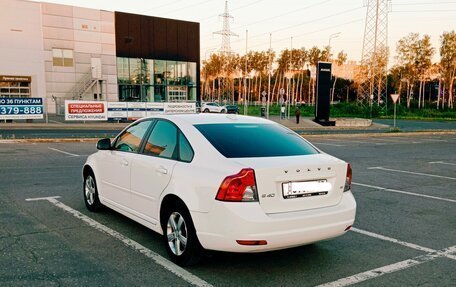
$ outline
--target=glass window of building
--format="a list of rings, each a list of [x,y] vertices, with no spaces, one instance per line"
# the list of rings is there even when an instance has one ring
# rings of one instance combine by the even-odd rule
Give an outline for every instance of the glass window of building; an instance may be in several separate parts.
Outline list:
[[[117,71],[118,83],[120,84],[127,83],[131,83],[129,73],[129,60],[128,58],[124,58],[118,57],[117,60]]]
[[[155,102],[178,101],[196,101],[196,85],[197,65],[193,62],[171,61],[133,58],[123,58],[119,57],[117,60],[117,67],[119,90],[119,101],[126,101]]]
[[[141,63],[140,59],[135,59],[131,58],[133,59],[129,59],[129,66],[130,80],[132,84],[140,84],[141,82]]]
[[[169,85],[174,85],[176,84],[177,68],[177,62],[175,61],[166,61],[166,83]]]
[[[155,60],[154,63],[154,83],[157,85],[164,85],[165,83],[165,77],[166,65],[166,61],[160,60]]]
[[[53,64],[53,66],[69,67],[73,67],[74,63],[73,56],[73,50],[67,49],[52,48]]]
[[[188,66],[188,85],[195,86],[196,86],[197,82],[197,64],[194,62],[189,62],[187,66]]]

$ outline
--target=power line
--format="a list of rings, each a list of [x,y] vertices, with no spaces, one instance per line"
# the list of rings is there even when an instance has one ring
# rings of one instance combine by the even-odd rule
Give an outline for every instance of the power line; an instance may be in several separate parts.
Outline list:
[[[411,13],[426,12],[440,12],[438,13],[445,12],[452,12],[456,11],[456,9],[452,10],[406,10],[390,11],[393,13]]]
[[[197,3],[183,7],[176,9],[173,10],[168,12],[162,13],[162,15],[166,15],[178,11],[191,8],[204,4],[208,2],[210,2],[213,0],[204,0],[206,1],[201,1]]]
[[[263,0],[257,0],[257,1],[241,6],[231,9],[231,11],[235,11],[243,8],[251,6],[260,2],[265,1]],[[197,20],[199,22],[200,22],[213,18],[220,16],[217,14],[210,16]]]
[[[321,5],[334,0],[325,0],[325,1],[317,3],[310,5],[288,12],[284,13],[271,17],[262,19],[255,22],[250,23],[243,25],[232,28],[234,29],[242,28],[248,26],[249,26],[260,23],[278,18],[279,18],[298,12],[311,8]],[[207,34],[203,36],[208,36],[211,34]]]
[[[364,21],[363,17],[359,19],[353,20],[339,24],[330,26],[316,30],[297,35],[293,35],[293,39],[298,38],[299,38],[312,34],[332,29],[350,24]],[[275,42],[289,41],[290,37],[285,37],[280,39],[272,41],[272,42],[277,43]],[[268,43],[264,42],[266,43],[262,43],[250,46],[251,47],[255,47],[265,45]]]
[[[178,1],[174,1],[163,5],[157,6],[152,7],[145,10],[138,12],[140,13],[144,13],[155,9],[159,9],[164,7],[172,5],[179,2],[183,1],[184,0],[176,0]]]

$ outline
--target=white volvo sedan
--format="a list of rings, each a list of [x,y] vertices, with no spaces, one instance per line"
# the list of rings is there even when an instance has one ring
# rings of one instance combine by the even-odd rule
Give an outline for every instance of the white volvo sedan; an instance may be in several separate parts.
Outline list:
[[[352,174],[350,165],[321,151],[292,131],[274,122],[259,118],[233,115],[183,114],[179,115],[160,115],[136,121],[123,130],[112,142],[108,139],[101,139],[96,146],[100,150],[89,157],[83,168],[85,204],[90,211],[97,211],[106,206],[162,234],[168,254],[175,263],[185,266],[200,261],[204,250],[213,250],[235,252],[261,252],[303,245],[339,236],[349,230],[355,219],[356,203],[350,189]]]

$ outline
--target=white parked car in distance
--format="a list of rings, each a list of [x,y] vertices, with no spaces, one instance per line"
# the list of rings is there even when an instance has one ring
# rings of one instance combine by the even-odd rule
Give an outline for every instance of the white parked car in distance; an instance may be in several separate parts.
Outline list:
[[[159,115],[138,120],[123,130],[112,142],[108,139],[102,139],[97,143],[98,152],[89,156],[83,168],[84,194],[85,204],[90,211],[97,211],[106,206],[163,235],[166,250],[173,261],[182,266],[197,263],[202,257],[204,250],[213,250],[235,252],[260,252],[304,245],[342,235],[351,227],[355,220],[356,203],[351,191],[352,170],[349,164],[321,151],[294,132],[274,122],[262,118],[232,115],[220,115],[183,114],[179,115]]]
[[[225,106],[222,106],[217,103],[213,102],[203,102],[201,108],[201,112],[208,113],[226,113],[227,111]]]

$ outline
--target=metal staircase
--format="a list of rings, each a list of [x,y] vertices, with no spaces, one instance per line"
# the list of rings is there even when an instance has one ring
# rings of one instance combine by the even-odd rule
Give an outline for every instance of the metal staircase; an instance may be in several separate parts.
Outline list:
[[[86,94],[97,82],[101,82],[101,78],[94,78],[92,73],[92,69],[89,69],[73,87],[68,94],[68,98],[70,98],[74,100],[79,100],[83,99],[84,94]]]

